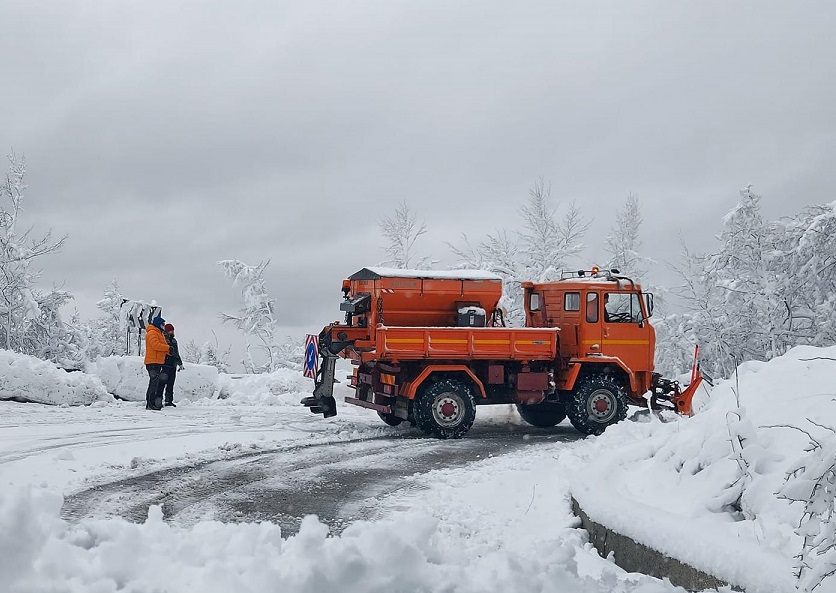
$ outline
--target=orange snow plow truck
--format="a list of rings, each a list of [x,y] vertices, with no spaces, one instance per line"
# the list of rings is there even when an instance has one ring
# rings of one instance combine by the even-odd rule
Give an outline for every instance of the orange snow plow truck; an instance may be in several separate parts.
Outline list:
[[[613,271],[578,271],[550,283],[522,283],[526,327],[506,327],[502,309],[498,306],[502,293],[502,278],[482,271],[426,271],[365,268],[343,281],[341,310],[345,313],[345,321],[332,323],[309,341],[305,367],[315,383],[313,394],[300,402],[325,417],[337,415],[333,389],[337,357],[350,359],[354,367],[350,383],[356,394],[345,397],[345,402],[376,411],[384,422],[393,426],[407,420],[427,434],[444,439],[462,437],[474,423],[477,405],[514,403],[525,422],[538,427],[552,427],[567,418],[583,434],[600,434],[610,425],[626,418],[628,405],[657,408],[667,407],[690,416],[693,396],[702,379],[695,362],[690,384],[683,391],[678,383],[654,373],[655,330],[648,321],[653,311],[653,295],[642,291],[638,283]]]

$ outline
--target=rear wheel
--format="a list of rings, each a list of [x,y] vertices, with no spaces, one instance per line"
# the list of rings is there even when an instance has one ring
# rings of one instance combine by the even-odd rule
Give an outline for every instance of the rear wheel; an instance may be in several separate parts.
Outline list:
[[[530,425],[541,428],[547,428],[555,426],[564,420],[567,414],[565,405],[560,402],[552,402],[548,401],[535,405],[525,405],[517,404],[517,409],[522,419]]]
[[[606,427],[627,418],[627,397],[624,389],[611,375],[593,375],[584,379],[576,389],[567,410],[570,421],[577,430],[588,435],[601,435]]]
[[[416,424],[424,433],[443,439],[460,438],[470,429],[475,419],[475,400],[470,387],[463,382],[456,379],[444,379],[427,385],[415,399],[413,407],[413,411]]]

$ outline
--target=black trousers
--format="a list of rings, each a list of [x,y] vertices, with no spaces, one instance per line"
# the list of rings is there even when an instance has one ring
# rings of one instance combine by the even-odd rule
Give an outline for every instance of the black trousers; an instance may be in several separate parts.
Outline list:
[[[162,405],[162,400],[163,392],[167,378],[163,364],[147,364],[146,368],[149,374],[149,385],[146,394],[146,404],[152,407],[158,407]]]
[[[175,367],[163,366],[163,372],[166,376],[166,379],[164,383],[164,394],[166,403],[173,403],[173,390],[176,377],[177,368]]]

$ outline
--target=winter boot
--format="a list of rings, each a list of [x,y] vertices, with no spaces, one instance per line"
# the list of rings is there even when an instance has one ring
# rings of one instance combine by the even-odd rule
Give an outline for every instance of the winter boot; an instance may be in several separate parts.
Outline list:
[[[175,403],[172,401],[166,401],[164,405],[168,407],[176,407]]]

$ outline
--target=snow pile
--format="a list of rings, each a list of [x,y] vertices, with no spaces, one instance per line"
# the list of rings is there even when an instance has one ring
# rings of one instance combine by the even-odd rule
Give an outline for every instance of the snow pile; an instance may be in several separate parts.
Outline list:
[[[219,380],[219,399],[227,399],[237,404],[292,406],[299,406],[300,398],[311,394],[314,386],[312,379],[304,377],[301,371],[287,368],[281,368],[269,373],[255,374],[221,374]],[[340,378],[351,374],[351,365],[346,361],[340,360],[337,364],[336,375],[340,383],[346,383]]]
[[[34,357],[6,350],[0,349],[0,400],[9,400],[60,405],[87,405],[97,401],[107,401],[112,399],[104,385],[96,377],[80,372],[67,372],[51,363]]]
[[[828,565],[827,559],[808,547],[798,532],[805,506],[791,501],[802,490],[813,491],[809,479],[802,477],[785,484],[789,472],[817,464],[807,449],[813,438],[826,446],[835,434],[826,427],[836,428],[836,347],[825,349],[799,347],[767,363],[749,362],[739,366],[737,378],[719,384],[707,398],[705,391],[695,402],[698,411],[693,418],[666,418],[664,423],[652,416],[647,423],[625,422],[613,427],[582,451],[586,463],[573,482],[572,493],[592,518],[655,549],[745,588],[750,593],[778,593],[796,590],[793,557],[804,552],[814,571]],[[829,526],[820,523],[811,535],[821,535],[825,544],[833,530],[832,518]],[[826,499],[813,506],[828,522]],[[836,578],[830,576],[820,590],[836,590]],[[832,468],[834,459],[822,460]]]
[[[224,374],[220,375],[220,399],[228,399],[237,403],[245,403],[267,405],[299,405],[298,393],[308,393],[312,391],[313,385],[311,379],[305,378],[300,371],[289,369],[279,369],[270,373],[247,375]]]
[[[144,401],[149,381],[149,377],[142,357],[130,356],[114,356],[99,359],[89,367],[88,371],[98,376],[107,388],[109,392],[122,399],[130,401]],[[186,364],[183,371],[178,371],[174,388],[174,400],[195,400],[212,397],[217,394],[219,382],[219,373],[215,367],[195,364]]]
[[[127,401],[144,401],[149,379],[142,357],[130,356],[116,356],[101,358],[87,366],[86,373],[78,372],[69,373],[46,361],[5,350],[0,350],[0,399],[64,405],[86,405],[98,400],[111,401],[111,395]],[[187,364],[177,375],[174,390],[174,401],[197,401],[215,398],[226,399],[235,404],[299,406],[300,394],[311,394],[313,382],[302,375],[301,371],[285,368],[269,373],[251,375],[221,374],[214,366]],[[351,373],[347,363],[343,362],[338,370]]]
[[[11,490],[0,492],[0,571],[3,575],[4,591],[15,593],[110,591],[199,591],[209,593],[284,591],[296,593],[380,593],[453,591],[489,593],[515,591],[575,593],[629,592],[640,593],[670,593],[671,587],[649,581],[638,587],[623,582],[582,579],[575,572],[574,545],[556,540],[543,549],[507,551],[497,546],[464,546],[460,535],[447,530],[438,520],[417,511],[399,515],[399,521],[359,522],[348,527],[339,537],[329,537],[328,528],[310,516],[304,520],[299,533],[283,541],[279,527],[271,523],[241,524],[202,522],[187,530],[164,523],[160,507],[150,507],[147,521],[139,525],[122,520],[86,521],[72,527],[57,518],[61,498],[42,491]]]

